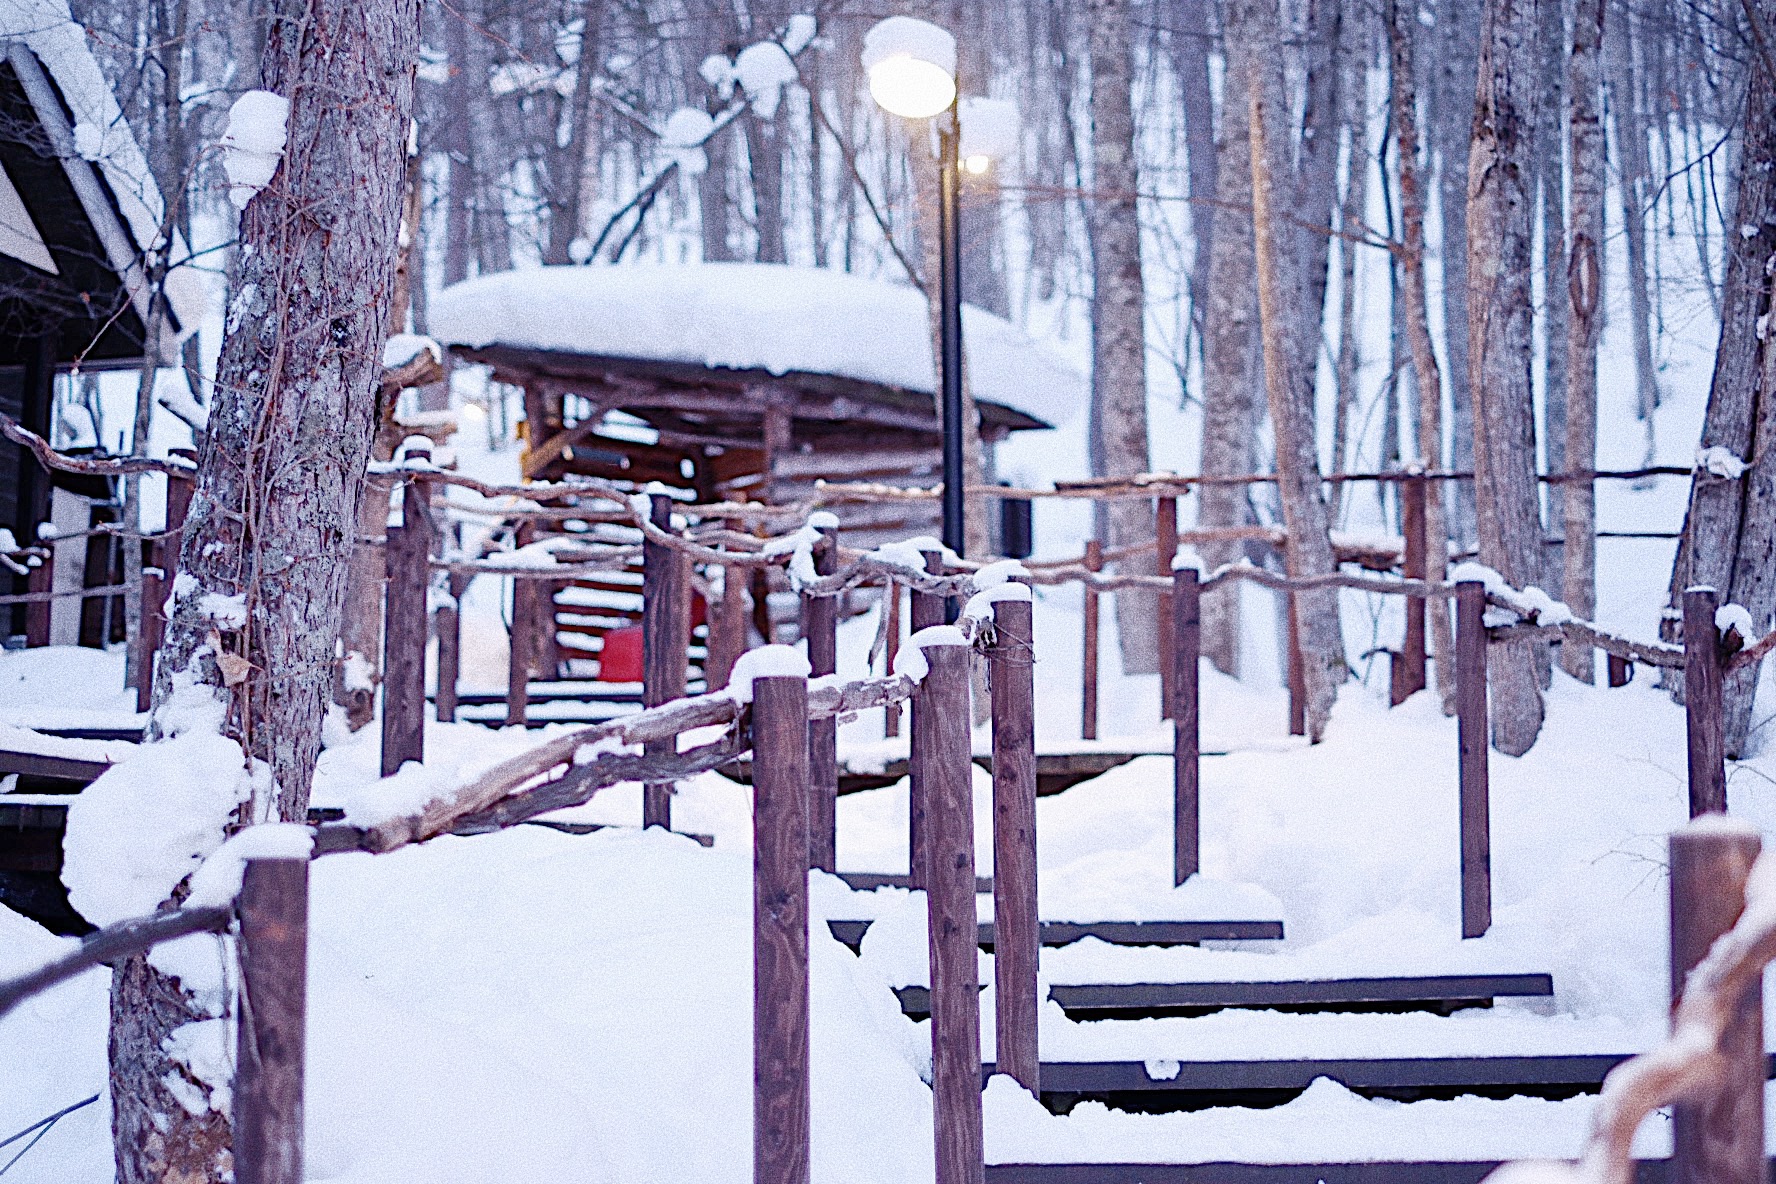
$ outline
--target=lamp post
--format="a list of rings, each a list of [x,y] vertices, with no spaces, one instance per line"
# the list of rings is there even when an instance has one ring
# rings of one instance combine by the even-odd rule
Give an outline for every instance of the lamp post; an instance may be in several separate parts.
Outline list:
[[[912,18],[894,15],[876,24],[866,36],[862,56],[873,97],[884,110],[909,119],[936,118],[939,164],[939,368],[943,483],[942,506],[942,542],[959,556],[965,551],[965,530],[959,208],[960,135],[954,37],[938,26]]]

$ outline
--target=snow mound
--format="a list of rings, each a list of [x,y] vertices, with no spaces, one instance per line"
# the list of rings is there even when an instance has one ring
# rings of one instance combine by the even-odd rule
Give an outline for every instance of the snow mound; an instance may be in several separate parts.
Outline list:
[[[431,329],[444,344],[474,348],[497,344],[586,355],[680,362],[722,369],[830,375],[922,393],[936,391],[926,297],[911,288],[831,270],[771,264],[719,263],[606,267],[548,267],[479,277],[443,290],[431,304]],[[1089,399],[1085,377],[1010,323],[974,306],[964,307],[964,338],[970,384],[977,399],[1013,408],[1055,426],[1066,424]]]

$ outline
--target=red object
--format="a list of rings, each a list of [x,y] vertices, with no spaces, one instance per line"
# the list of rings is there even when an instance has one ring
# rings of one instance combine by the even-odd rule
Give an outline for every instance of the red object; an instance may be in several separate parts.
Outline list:
[[[640,624],[611,630],[604,635],[599,660],[598,681],[634,683],[643,681],[643,630]]]
[[[707,602],[701,594],[692,590],[690,629],[694,630],[699,627],[707,624],[708,607]]]

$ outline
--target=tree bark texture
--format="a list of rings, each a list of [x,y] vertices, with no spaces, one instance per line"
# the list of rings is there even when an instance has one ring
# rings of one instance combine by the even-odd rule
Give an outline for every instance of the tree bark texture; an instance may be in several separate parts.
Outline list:
[[[1279,15],[1276,0],[1240,0],[1230,6],[1229,36],[1249,38],[1253,50],[1246,79],[1252,173],[1254,242],[1266,390],[1276,442],[1278,489],[1288,536],[1287,559],[1291,577],[1335,572],[1315,436],[1312,376],[1298,372],[1287,336],[1300,323],[1285,236],[1279,233],[1275,207],[1278,178],[1286,176],[1287,107],[1283,89],[1283,64],[1277,33]],[[1336,591],[1323,589],[1295,593],[1308,736],[1313,743],[1322,739],[1338,690],[1347,675]]]
[[[1568,303],[1566,407],[1564,460],[1570,470],[1592,469],[1596,462],[1597,400],[1597,354],[1601,323],[1601,252],[1604,239],[1604,204],[1607,186],[1599,56],[1606,10],[1605,0],[1577,0],[1574,11],[1571,54],[1568,65],[1569,129],[1571,169],[1566,297]],[[1592,619],[1595,612],[1595,486],[1590,482],[1575,482],[1563,487],[1563,599],[1580,619]],[[1567,639],[1561,648],[1561,664],[1569,675],[1587,684],[1594,681],[1595,658],[1591,648]]]
[[[1102,451],[1103,475],[1124,476],[1147,471],[1150,461],[1146,400],[1145,303],[1137,201],[1138,177],[1132,104],[1133,49],[1128,0],[1089,0],[1093,185],[1099,195],[1090,203],[1093,282],[1093,422]],[[1158,673],[1157,595],[1145,589],[1118,591],[1115,601],[1123,670],[1129,674]],[[1150,505],[1145,500],[1123,499],[1108,505],[1108,546],[1113,550],[1137,545],[1151,538],[1154,526]]]
[[[1534,190],[1531,165],[1536,97],[1540,83],[1535,47],[1542,0],[1488,0],[1484,17],[1469,172],[1468,237],[1470,384],[1474,401],[1475,488],[1480,558],[1516,587],[1536,584],[1542,577],[1542,541],[1536,461],[1532,368],[1534,316],[1532,287]],[[1541,689],[1547,658],[1545,642],[1513,641],[1498,646],[1490,661],[1493,744],[1508,755],[1519,755],[1534,745],[1544,716]]]
[[[1399,253],[1403,319],[1418,389],[1418,457],[1427,470],[1442,468],[1442,380],[1429,328],[1424,269],[1425,245],[1424,237],[1425,193],[1420,167],[1415,42],[1417,32],[1416,5],[1396,0],[1385,0],[1384,17],[1390,62],[1393,123],[1397,148],[1403,248]],[[1453,642],[1447,598],[1433,597],[1426,602],[1430,647],[1438,691],[1448,710],[1453,710],[1454,681]],[[1425,580],[1441,583],[1447,568],[1444,482],[1425,481],[1424,490]]]
[[[1187,4],[1177,7],[1170,46],[1184,117],[1193,251],[1189,281],[1193,320],[1199,337],[1203,332],[1209,298],[1216,209],[1212,202],[1218,195],[1218,146],[1215,128],[1210,59],[1215,43],[1209,4]]]
[[[1630,10],[1623,11],[1622,19],[1610,25],[1603,39],[1604,64],[1608,74],[1610,105],[1616,128],[1618,178],[1628,270],[1630,321],[1637,388],[1636,412],[1646,423],[1645,463],[1651,465],[1654,455],[1654,413],[1659,401],[1656,372],[1651,345],[1651,300],[1648,280],[1646,221],[1652,177],[1645,120],[1640,107]]]
[[[1743,604],[1759,632],[1769,630],[1776,607],[1776,373],[1776,346],[1759,328],[1772,311],[1772,279],[1767,262],[1776,256],[1776,179],[1768,169],[1741,166],[1726,246],[1728,252],[1722,294],[1721,332],[1700,443],[1702,449],[1719,449],[1749,463],[1741,479],[1718,476],[1700,464],[1694,476],[1685,525],[1671,580],[1671,605],[1680,606],[1684,588],[1701,584],[1716,588],[1722,602]],[[1766,162],[1776,158],[1776,87],[1768,70],[1755,55],[1745,102],[1740,160]],[[1757,668],[1740,667],[1728,675],[1725,686],[1726,754],[1737,759],[1748,751]],[[1754,6],[1764,29],[1776,29],[1776,4],[1766,0]]]
[[[1482,5],[1474,0],[1454,0],[1438,6],[1437,25],[1441,32],[1437,132],[1440,171],[1438,195],[1441,230],[1439,254],[1443,273],[1443,315],[1451,410],[1451,464],[1458,470],[1471,471],[1474,463],[1474,412],[1470,384],[1470,335],[1468,249],[1469,222],[1468,207],[1470,153],[1478,63]],[[1448,517],[1454,539],[1465,548],[1476,539],[1474,492],[1466,483],[1453,483]]]
[[[168,627],[154,698],[157,712],[179,674],[188,672],[230,703],[228,729],[271,774],[252,807],[257,817],[304,819],[323,716],[330,698],[335,642],[373,419],[393,276],[418,37],[418,0],[280,0],[272,6],[261,69],[262,85],[291,100],[286,157],[269,185],[242,214],[235,328],[226,338],[179,564],[202,592],[243,597],[245,625],[213,619],[197,592],[181,596]],[[208,1016],[176,983],[135,957],[119,965],[113,977],[110,1050],[117,1179],[123,1184],[221,1184],[232,1167],[227,1119],[212,1109],[193,1116],[163,1084],[185,1071],[162,1048],[173,1029]],[[237,684],[228,687],[213,642],[250,664]]]
[[[1257,304],[1251,219],[1252,171],[1245,81],[1250,54],[1238,39],[1228,38],[1217,159],[1216,197],[1219,208],[1211,249],[1203,345],[1203,421],[1199,471],[1206,475],[1235,475],[1254,472],[1257,462],[1256,436],[1262,408],[1255,366],[1257,358]],[[1241,640],[1240,585],[1236,580],[1201,596],[1202,651],[1222,674],[1239,676]],[[1206,485],[1199,489],[1198,522],[1203,527],[1243,526],[1251,520],[1249,487],[1230,485]],[[1238,559],[1244,552],[1239,542],[1205,544],[1199,549],[1210,571]]]
[[[1536,155],[1542,231],[1543,426],[1545,465],[1548,472],[1566,472],[1567,366],[1569,303],[1563,291],[1566,271],[1563,129],[1565,98],[1564,58],[1566,46],[1564,0],[1543,0],[1539,52],[1542,63],[1542,87],[1536,125]],[[1547,518],[1551,534],[1564,519],[1564,484],[1546,486]],[[1561,546],[1544,548],[1544,588],[1559,586],[1564,568]]]

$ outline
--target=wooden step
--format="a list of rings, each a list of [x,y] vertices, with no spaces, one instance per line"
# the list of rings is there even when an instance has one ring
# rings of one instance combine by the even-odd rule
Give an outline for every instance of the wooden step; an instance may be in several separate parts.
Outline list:
[[[906,873],[838,872],[837,876],[854,890],[867,891],[885,887],[898,888],[912,888],[911,875]],[[984,894],[993,892],[992,877],[976,877],[976,892]]]
[[[0,775],[19,774],[22,782],[29,780],[46,780],[82,786],[90,783],[111,767],[111,762],[87,760],[28,752],[0,750]]]
[[[1098,1100],[1115,1109],[1145,1113],[1163,1113],[1229,1106],[1262,1107],[1280,1105],[1298,1096],[1320,1077],[1331,1078],[1359,1095],[1407,1101],[1475,1095],[1494,1098],[1532,1096],[1553,1099],[1596,1093],[1606,1074],[1631,1053],[1478,1057],[1431,1057],[1300,1060],[1044,1062],[1040,1068],[1041,1101],[1053,1112],[1064,1113],[1081,1100]]]
[[[1283,922],[1270,920],[1234,920],[1226,921],[1080,922],[1041,922],[1041,943],[1045,946],[1064,946],[1091,936],[1115,945],[1160,946],[1194,945],[1206,940],[1282,940],[1284,936]],[[835,939],[854,949],[860,948],[871,921],[829,920],[828,926]],[[981,949],[993,949],[993,922],[980,923],[979,938]]]
[[[1260,1009],[1304,1012],[1433,1011],[1445,1014],[1471,1007],[1490,1007],[1496,997],[1550,997],[1553,992],[1551,976],[1544,974],[1510,974],[1506,975],[1438,976],[1306,980],[1082,985],[1053,985],[1048,994],[1074,1021],[1202,1015],[1225,1009]],[[929,1016],[929,989],[921,985],[896,988],[903,1012],[916,1020]]]
[[[1118,753],[1040,754],[1036,757],[1038,796],[1053,796],[1141,756],[1166,755],[1166,753]],[[841,767],[839,771],[838,793],[842,795],[890,786],[909,775],[910,767],[906,759],[887,762],[880,771],[854,771]],[[991,755],[980,755],[973,758],[975,764],[990,773],[992,764]],[[741,780],[750,784],[750,760],[741,762]],[[1219,756],[1225,753],[1205,752],[1201,756]]]
[[[1010,1163],[986,1165],[986,1184],[1479,1184],[1500,1165],[1499,1161],[1294,1163],[1286,1164],[1208,1163],[1181,1164],[1125,1163],[1038,1164]],[[1634,1184],[1665,1184],[1671,1177],[1670,1160],[1636,1160]],[[1771,1160],[1771,1179],[1776,1180],[1776,1160]]]

